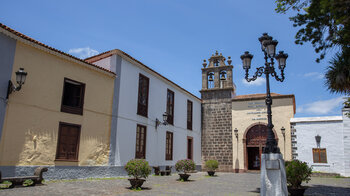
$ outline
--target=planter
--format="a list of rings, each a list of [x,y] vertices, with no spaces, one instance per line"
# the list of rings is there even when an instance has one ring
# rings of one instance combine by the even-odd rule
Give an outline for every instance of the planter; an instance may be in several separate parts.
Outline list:
[[[160,175],[160,168],[158,167],[153,167],[155,175]]]
[[[208,175],[210,176],[214,176],[215,172],[216,171],[207,171]]]
[[[180,180],[187,181],[189,180],[187,179],[191,176],[188,174],[179,174],[180,178]]]
[[[145,180],[143,179],[128,179],[130,182],[132,190],[133,189],[138,188],[142,186]]]
[[[303,187],[297,188],[288,187],[288,192],[289,192],[291,196],[303,196],[305,191],[308,187],[307,187],[301,186]]]

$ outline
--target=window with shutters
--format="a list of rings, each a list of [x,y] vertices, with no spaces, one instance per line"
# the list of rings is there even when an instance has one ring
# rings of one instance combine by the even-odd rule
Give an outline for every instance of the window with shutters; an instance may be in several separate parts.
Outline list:
[[[138,95],[138,99],[137,114],[141,115],[145,117],[147,117],[148,113],[148,103],[149,85],[149,78],[141,74],[139,74],[139,84]]]
[[[172,132],[166,132],[166,160],[173,160],[173,134]]]
[[[138,159],[145,159],[146,157],[146,126],[138,125],[137,124],[136,137],[136,147],[135,158]]]
[[[79,125],[72,124],[60,122],[59,127],[58,139],[56,155],[56,160],[74,161],[78,161],[79,144],[80,138],[80,134],[81,126]]]
[[[326,149],[324,148],[314,148],[312,149],[313,153],[313,162],[316,163],[327,163],[327,158]]]
[[[192,161],[193,157],[193,137],[188,136],[187,139],[187,159],[191,159]]]
[[[172,125],[174,124],[174,92],[168,89],[167,92],[167,110],[166,110],[168,115],[167,120],[168,123]]]
[[[188,130],[192,130],[192,126],[193,110],[193,103],[191,101],[187,100],[187,128]]]
[[[61,112],[65,112],[74,114],[78,114],[82,115],[83,113],[84,94],[85,90],[85,84],[80,82],[75,81],[67,78],[64,78],[64,83],[62,99],[61,108]]]

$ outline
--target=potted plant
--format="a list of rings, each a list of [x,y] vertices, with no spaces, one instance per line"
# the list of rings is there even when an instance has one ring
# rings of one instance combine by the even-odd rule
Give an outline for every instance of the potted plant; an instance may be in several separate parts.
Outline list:
[[[308,187],[302,186],[301,187],[302,182],[304,182],[309,183],[307,182],[311,179],[310,177],[312,172],[312,168],[308,166],[306,162],[304,162],[297,160],[291,160],[293,161],[288,161],[285,163],[286,169],[286,174],[288,187],[288,191],[291,195],[292,196],[302,196],[307,188]]]
[[[126,164],[125,169],[128,173],[129,176],[133,176],[133,178],[129,179],[131,186],[132,189],[135,189],[141,187],[145,180],[151,172],[151,169],[147,161],[143,159],[132,159]]]
[[[207,172],[209,176],[214,176],[215,172],[215,171],[218,167],[219,164],[217,160],[207,160],[205,163],[205,167],[207,168]]]
[[[179,160],[175,165],[175,169],[179,172],[180,180],[185,181],[187,181],[190,176],[190,174],[186,174],[190,171],[196,170],[195,169],[195,164],[192,160],[188,159],[182,159],[184,160]]]

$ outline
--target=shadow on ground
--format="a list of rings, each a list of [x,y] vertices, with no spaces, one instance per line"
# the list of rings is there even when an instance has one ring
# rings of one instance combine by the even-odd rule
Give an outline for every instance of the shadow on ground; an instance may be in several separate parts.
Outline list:
[[[350,187],[339,187],[335,186],[319,185],[311,185],[313,186],[309,186],[309,188],[305,191],[305,195],[314,195],[331,196],[335,195],[338,196],[339,195],[343,196],[350,195]]]
[[[135,191],[148,190],[152,190],[152,188],[148,187],[140,187],[140,189],[134,189],[131,187],[124,187],[127,189]]]
[[[260,188],[256,188],[256,190],[250,191],[248,192],[256,193],[260,193]]]
[[[176,179],[176,181],[181,182],[185,182],[183,183],[188,182],[193,182],[197,180],[191,180],[191,179],[184,181],[180,179]]]

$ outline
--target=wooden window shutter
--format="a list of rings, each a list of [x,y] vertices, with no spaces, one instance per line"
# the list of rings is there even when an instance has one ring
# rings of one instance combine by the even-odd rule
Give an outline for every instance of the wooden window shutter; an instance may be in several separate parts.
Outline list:
[[[63,92],[62,96],[61,107],[61,112],[65,112],[69,113],[82,115],[83,113],[84,98],[85,90],[85,84],[80,82],[76,81],[66,78],[64,78]]]
[[[147,117],[148,113],[148,104],[149,86],[149,78],[141,74],[139,74],[139,84],[138,95],[138,99],[137,114]]]
[[[320,151],[320,163],[327,163],[327,160],[326,149],[319,149]]]
[[[165,149],[166,153],[166,160],[172,160],[173,158],[172,159],[173,155],[173,133],[171,132],[166,132],[166,151]]]
[[[322,148],[315,148],[311,149],[313,150],[313,162],[316,163],[327,163],[327,158],[326,149],[324,148],[320,149]]]
[[[174,123],[174,92],[168,89],[167,92],[167,112],[168,116],[167,120],[169,124],[173,125]]]
[[[319,163],[319,149],[315,148],[312,149],[313,153],[313,162],[315,163]]]
[[[81,126],[79,125],[72,124],[60,122],[59,127],[59,131],[57,147],[56,156],[56,160],[60,160],[77,161],[78,159],[79,146],[80,136],[80,132]]]
[[[146,127],[141,125],[137,125],[136,136],[136,140],[135,157],[137,159],[145,159],[146,157]]]
[[[187,100],[187,129],[192,130],[192,126],[193,112],[193,103],[191,101]]]

